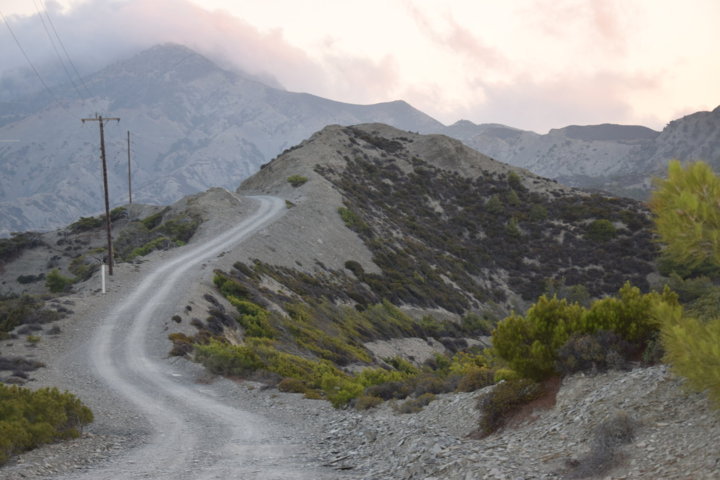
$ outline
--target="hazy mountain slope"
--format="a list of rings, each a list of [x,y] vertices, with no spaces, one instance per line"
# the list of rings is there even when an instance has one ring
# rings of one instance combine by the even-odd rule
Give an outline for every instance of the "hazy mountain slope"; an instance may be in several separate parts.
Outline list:
[[[347,275],[365,284],[366,298],[357,301],[372,303],[385,298],[396,304],[460,313],[494,304],[510,309],[535,299],[546,287],[548,279],[569,285],[582,285],[594,296],[615,292],[627,279],[640,286],[647,286],[646,275],[651,273],[655,248],[650,238],[648,214],[638,202],[584,193],[495,161],[446,136],[414,134],[376,123],[352,127],[330,126],[273,161],[241,185],[239,192],[266,192],[286,198],[294,205],[283,219],[269,228],[269,237],[275,238],[269,256],[255,257],[262,262],[304,272],[323,271],[333,285],[346,285]],[[599,219],[612,226],[608,237],[594,235],[593,224]],[[287,179],[293,175],[306,176],[307,182],[294,188]]]
[[[588,126],[570,126],[553,130],[544,135],[495,124],[476,125],[467,121],[462,121],[447,127],[444,133],[459,139],[468,145],[500,161],[519,166],[569,185],[607,190],[615,193],[645,199],[649,194],[652,177],[664,175],[668,160],[675,158],[685,161],[704,160],[720,170],[720,106],[711,112],[698,112],[670,122],[661,132],[638,126],[605,124]]]
[[[235,188],[241,181],[282,150],[301,141],[315,131],[331,123],[348,124],[381,121],[416,131],[429,131],[442,125],[402,101],[365,106],[340,103],[309,95],[278,90],[238,74],[222,70],[207,59],[184,47],[166,44],[143,52],[125,61],[115,63],[86,79],[85,84],[93,96],[83,100],[73,100],[74,91],[58,89],[59,104],[41,95],[6,104],[0,120],[0,163],[0,235],[16,230],[46,229],[67,223],[81,215],[96,213],[102,209],[97,121],[81,125],[81,118],[94,116],[96,110],[120,118],[120,124],[108,123],[106,130],[111,196],[113,205],[127,200],[127,170],[126,131],[131,130],[134,192],[135,201],[162,204],[214,186]]]
[[[56,228],[82,215],[96,214],[103,209],[97,121],[82,125],[80,119],[94,116],[98,111],[121,119],[120,124],[108,123],[106,132],[112,205],[127,201],[126,131],[131,131],[134,199],[139,202],[163,204],[214,186],[233,188],[276,155],[329,124],[350,125],[377,121],[410,131],[447,134],[496,159],[575,186],[595,188],[643,198],[647,195],[652,175],[662,174],[668,158],[703,159],[715,163],[720,161],[720,111],[702,112],[671,122],[661,133],[639,126],[601,125],[564,127],[543,135],[494,124],[476,125],[465,120],[447,127],[402,101],[363,106],[337,102],[306,94],[289,92],[268,86],[253,78],[218,68],[213,62],[180,45],[163,45],[146,50],[127,60],[117,62],[86,78],[80,89],[86,97],[79,99],[74,88],[52,86],[56,99],[42,91],[31,97],[7,99],[0,106],[0,236],[13,231]]]

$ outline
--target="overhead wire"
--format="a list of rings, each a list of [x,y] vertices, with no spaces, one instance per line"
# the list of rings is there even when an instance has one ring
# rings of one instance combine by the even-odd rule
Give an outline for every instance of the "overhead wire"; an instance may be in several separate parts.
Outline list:
[[[0,9],[0,17],[10,33],[23,56],[41,83],[47,92],[54,101],[63,109],[67,109],[58,99],[51,89],[48,86],[30,59],[15,33],[11,27],[7,19],[4,15]]]
[[[83,99],[83,95],[76,84],[71,75],[66,64],[61,55],[46,23],[41,10],[36,0],[33,0],[33,2],[44,30],[57,57],[63,69],[71,84],[81,100]]]
[[[38,0],[43,7],[45,14],[50,25],[57,39],[60,46],[65,54],[68,62],[75,73],[87,94],[88,98],[92,97],[92,95],[84,80],[85,79],[81,76],[65,46],[50,16],[49,11],[46,4],[43,0]]]

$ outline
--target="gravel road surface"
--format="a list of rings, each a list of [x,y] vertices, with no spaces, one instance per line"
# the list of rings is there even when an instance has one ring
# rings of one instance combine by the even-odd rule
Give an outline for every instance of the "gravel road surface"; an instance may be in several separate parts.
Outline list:
[[[213,260],[270,224],[285,212],[285,202],[278,198],[257,196],[241,203],[257,207],[228,230],[205,232],[200,241],[170,252],[123,277],[122,270],[113,278],[116,288],[102,301],[94,300],[95,321],[87,321],[75,337],[82,337],[72,351],[58,354],[52,369],[65,380],[62,384],[88,402],[96,415],[96,421],[91,430],[97,438],[112,436],[131,439],[128,443],[136,448],[120,448],[120,452],[93,463],[51,478],[96,480],[139,479],[311,479],[338,478],[338,472],[320,467],[311,449],[304,446],[301,434],[282,422],[281,416],[270,418],[240,404],[248,396],[236,395],[239,386],[230,381],[198,382],[203,373],[197,366],[183,360],[168,358],[168,345],[163,326],[185,303],[188,294],[212,267]],[[0,473],[13,475],[13,467]]]

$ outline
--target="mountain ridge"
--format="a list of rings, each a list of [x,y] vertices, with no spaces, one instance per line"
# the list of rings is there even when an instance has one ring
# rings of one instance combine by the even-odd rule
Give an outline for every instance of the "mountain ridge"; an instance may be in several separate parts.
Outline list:
[[[6,112],[5,119],[18,115],[23,118],[0,126],[0,137],[19,140],[0,144],[1,171],[0,186],[0,233],[33,229],[45,230],[67,223],[80,216],[98,212],[102,203],[97,174],[98,143],[96,130],[81,125],[80,119],[93,115],[86,110],[107,111],[122,119],[120,124],[106,127],[111,202],[117,206],[127,195],[127,166],[123,161],[126,154],[124,125],[129,125],[133,132],[133,192],[138,202],[160,204],[170,203],[183,196],[215,186],[233,188],[271,158],[327,124],[336,123],[353,124],[373,120],[395,123],[412,130],[424,130],[441,125],[402,101],[365,106],[345,104],[310,95],[279,90],[216,67],[207,71],[207,60],[184,47],[162,46],[149,50],[97,72],[87,79],[88,88],[97,94],[88,101],[70,101],[65,105],[50,104],[29,117],[13,111]],[[167,55],[164,64],[174,67],[161,75],[157,57]]]
[[[106,128],[111,202],[118,206],[127,195],[125,130],[132,130],[133,191],[138,202],[165,204],[214,186],[232,189],[281,152],[293,146],[330,124],[347,125],[380,122],[410,131],[445,134],[497,160],[573,186],[611,192],[640,199],[647,198],[653,176],[662,175],[668,159],[703,159],[720,169],[720,107],[710,112],[699,112],[670,122],[660,133],[642,126],[605,124],[586,126],[572,125],[541,134],[494,123],[478,125],[463,119],[448,127],[401,100],[368,105],[347,104],[305,93],[290,92],[266,85],[250,75],[226,70],[185,46],[170,44],[153,47],[87,76],[84,81],[92,97],[78,100],[70,86],[57,89],[61,103],[54,102],[46,92],[4,105],[0,118],[0,142],[0,235],[6,236],[12,231],[47,230],[101,210],[102,198],[97,161],[99,148],[96,130],[78,120],[104,111],[121,118],[121,123]]]

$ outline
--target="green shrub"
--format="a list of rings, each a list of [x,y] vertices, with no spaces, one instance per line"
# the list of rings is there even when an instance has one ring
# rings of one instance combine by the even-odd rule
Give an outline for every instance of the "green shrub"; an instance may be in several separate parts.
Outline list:
[[[567,375],[581,371],[601,372],[610,369],[622,370],[627,367],[628,359],[634,351],[631,345],[616,333],[608,331],[599,331],[592,334],[575,334],[557,351],[557,370],[563,375]]]
[[[279,382],[277,386],[278,390],[282,392],[297,393],[305,393],[308,389],[303,381],[295,378],[286,377]]]
[[[61,274],[58,269],[54,269],[47,274],[45,284],[48,289],[53,293],[60,293],[65,292],[69,290],[74,281],[72,278],[66,277]]]
[[[460,379],[456,388],[456,391],[461,392],[470,392],[478,390],[495,383],[493,371],[487,368],[477,367],[477,368],[467,371]]]
[[[529,216],[530,220],[537,222],[543,221],[548,218],[548,213],[547,208],[540,204],[533,204],[530,209]]]
[[[177,216],[166,221],[157,227],[154,231],[162,233],[173,241],[176,245],[181,246],[187,243],[192,237],[197,230],[201,222],[199,219],[191,217]]]
[[[350,260],[345,262],[344,266],[349,270],[358,278],[362,278],[363,274],[364,274],[364,270],[362,266],[359,262],[352,260]]]
[[[499,356],[508,361],[511,368],[522,376],[539,380],[547,377],[555,373],[555,353],[567,340],[571,332],[577,330],[584,309],[576,304],[569,304],[564,300],[542,296],[538,300],[528,311],[526,316],[512,315],[499,323],[493,333],[493,345]]]
[[[692,389],[699,391],[707,391],[715,406],[720,408],[720,368],[716,368],[720,363],[720,316],[708,321],[703,321],[683,315],[682,307],[678,306],[663,305],[657,309],[658,315],[662,320],[662,341],[666,354],[665,359],[676,373],[686,378],[688,386]]]
[[[478,408],[481,412],[481,416],[479,432],[482,436],[487,436],[503,427],[513,414],[519,410],[522,406],[539,397],[542,392],[541,385],[529,379],[508,380],[498,384],[491,392],[481,397],[478,401]]]
[[[73,395],[67,392],[63,393],[54,388],[42,388],[35,391],[16,386],[7,386],[0,384],[0,455],[0,465],[6,462],[11,455],[35,448],[46,443],[78,437],[83,426],[93,421],[93,413]]]
[[[225,297],[232,296],[239,298],[246,298],[249,294],[248,290],[238,281],[219,271],[216,271],[213,280],[213,282],[220,291]]]
[[[521,192],[526,190],[522,183],[520,176],[514,171],[510,171],[508,174],[508,185],[511,187],[512,191],[517,191]]]
[[[583,317],[579,331],[590,333],[602,330],[615,332],[627,341],[643,344],[659,330],[659,323],[656,317],[652,314],[654,306],[661,303],[677,304],[677,296],[666,287],[662,293],[652,292],[643,295],[638,288],[626,283],[619,291],[617,297],[611,297],[599,300],[593,303],[590,309]]]
[[[493,334],[493,347],[500,357],[508,362],[509,366],[521,376],[537,380],[542,380],[557,373],[557,358],[559,350],[573,334],[592,334],[599,331],[608,331],[618,335],[621,339],[635,345],[640,352],[659,330],[659,322],[654,313],[656,306],[662,304],[677,305],[677,296],[667,288],[661,293],[653,292],[642,295],[639,289],[627,283],[619,290],[617,298],[607,298],[595,301],[588,310],[577,304],[570,304],[564,299],[541,297],[528,311],[526,316],[512,315],[499,323]]]
[[[154,239],[148,242],[142,246],[134,249],[128,256],[128,259],[132,259],[139,256],[144,256],[150,253],[155,250],[167,248],[172,244],[169,239],[165,237],[161,236]]]
[[[353,399],[359,396],[363,391],[363,386],[357,382],[345,375],[340,375],[328,372],[322,375],[321,380],[321,387],[327,398],[334,407],[338,408],[348,404]]]
[[[152,230],[158,226],[162,221],[163,217],[168,210],[168,207],[159,212],[150,215],[139,221],[144,225],[147,230]]]
[[[193,350],[193,339],[182,333],[173,333],[168,336],[169,340],[174,344],[170,352],[170,356],[184,356],[190,354]]]
[[[16,278],[16,281],[21,284],[25,284],[34,283],[42,280],[46,277],[45,276],[44,274],[33,275],[29,274],[30,275],[21,275]]]
[[[33,248],[44,244],[39,234],[34,232],[22,232],[24,233],[12,232],[10,238],[0,238],[0,265],[17,257],[26,249]]]
[[[485,208],[489,213],[493,214],[498,215],[504,212],[504,206],[498,195],[491,195],[485,204]]]
[[[617,235],[616,229],[612,222],[606,219],[598,219],[590,223],[587,229],[587,237],[592,240],[602,242],[610,240]]]
[[[720,264],[720,237],[717,233],[720,226],[720,179],[709,164],[699,161],[683,165],[679,160],[671,160],[668,165],[668,179],[657,179],[650,203],[651,208],[654,214],[655,228],[664,246],[663,254],[677,264],[686,266],[691,270],[703,264],[709,264],[717,268]]]
[[[39,325],[55,321],[62,318],[62,314],[57,311],[43,308],[43,303],[40,299],[27,295],[9,298],[0,300],[0,338],[20,325]]]
[[[308,178],[297,174],[295,174],[287,178],[288,183],[289,183],[294,187],[296,188],[304,184],[308,181]]]
[[[220,342],[216,340],[212,340],[207,345],[195,345],[196,355],[196,360],[202,364],[212,373],[229,376],[245,377],[259,369],[265,366],[257,354],[250,348],[246,346],[231,345]]]
[[[84,255],[80,255],[72,260],[68,268],[69,272],[76,276],[76,281],[84,281],[90,278],[100,267],[98,263],[87,259]]]
[[[268,319],[268,312],[257,304],[249,301],[240,299],[232,295],[228,295],[227,298],[240,314],[237,318],[238,323],[242,326],[245,331],[245,335],[249,337],[272,338],[277,337],[277,331],[271,324]]]
[[[408,397],[412,392],[411,386],[407,383],[400,381],[393,382],[389,382],[370,386],[365,389],[364,394],[370,396],[378,397],[384,400],[399,399]]]
[[[493,321],[485,316],[481,316],[478,314],[470,312],[463,316],[461,320],[461,328],[463,332],[473,336],[490,335],[493,328]]]
[[[365,221],[357,214],[348,208],[346,207],[339,207],[338,212],[343,220],[347,227],[358,232],[362,232],[365,233],[369,231],[369,227]]]
[[[104,219],[100,217],[80,217],[80,219],[70,225],[69,228],[72,233],[79,233],[99,228],[104,225]]]
[[[375,407],[383,403],[383,399],[375,396],[367,395],[362,395],[357,398],[354,406],[358,410],[367,410]]]
[[[127,210],[125,206],[120,206],[110,210],[110,218],[112,222],[119,220],[128,216]]]

